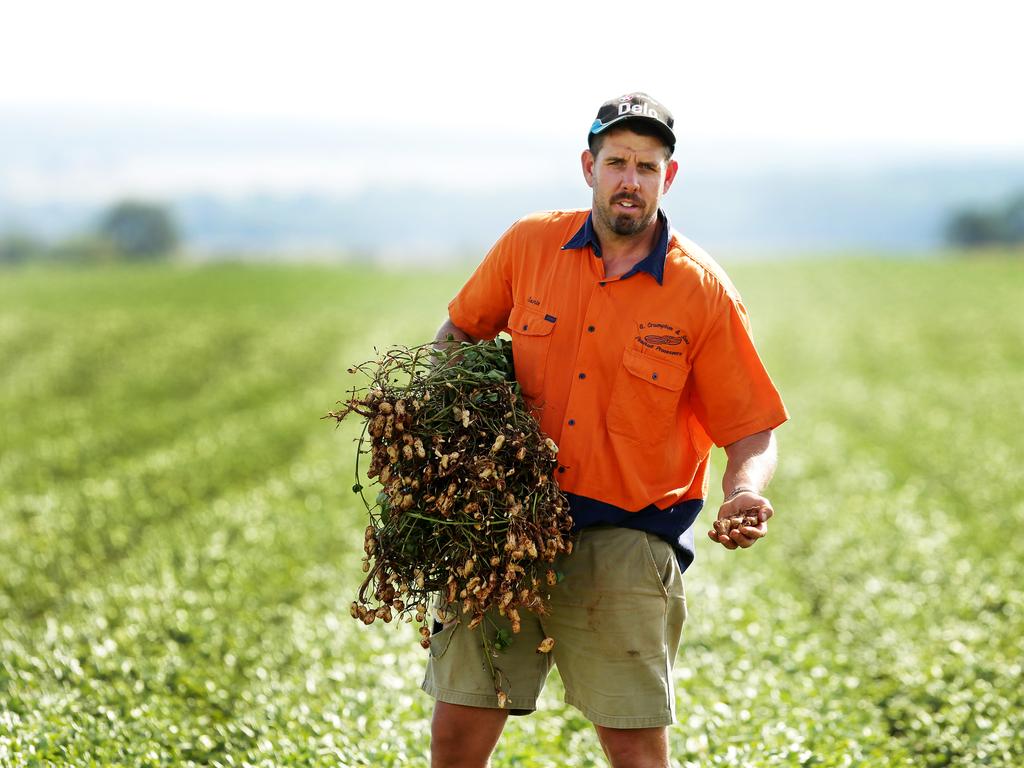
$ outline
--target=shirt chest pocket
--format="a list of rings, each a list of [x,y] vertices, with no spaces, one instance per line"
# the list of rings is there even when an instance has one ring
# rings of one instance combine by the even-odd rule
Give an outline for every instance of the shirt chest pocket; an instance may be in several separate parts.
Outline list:
[[[680,399],[688,374],[688,369],[681,359],[678,364],[671,364],[666,361],[644,355],[628,348],[623,355],[622,363],[616,375],[607,413],[607,427],[610,432],[641,443],[651,444],[663,442],[677,430],[677,412]]]
[[[535,400],[542,399],[547,363],[556,318],[524,306],[515,306],[510,314],[508,324],[513,342],[513,353],[516,378],[525,397]]]

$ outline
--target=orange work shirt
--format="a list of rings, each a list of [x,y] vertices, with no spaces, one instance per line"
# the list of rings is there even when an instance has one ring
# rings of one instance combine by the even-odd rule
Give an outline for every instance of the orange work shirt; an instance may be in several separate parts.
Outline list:
[[[499,239],[448,307],[452,323],[474,338],[491,339],[504,330],[512,337],[516,376],[527,402],[536,409],[541,429],[559,445],[557,480],[563,491],[602,501],[632,512],[654,505],[663,510],[683,500],[707,497],[710,449],[782,424],[789,416],[755,349],[746,312],[739,295],[722,269],[702,249],[672,230],[669,236],[660,284],[655,274],[635,270],[619,278],[606,278],[603,262],[589,243],[579,247],[584,227],[590,228],[589,210],[539,212],[519,220]]]

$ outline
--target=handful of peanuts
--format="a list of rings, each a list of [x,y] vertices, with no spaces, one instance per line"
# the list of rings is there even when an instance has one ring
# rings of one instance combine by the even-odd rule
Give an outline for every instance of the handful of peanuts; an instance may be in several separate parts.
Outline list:
[[[713,528],[717,536],[724,536],[728,537],[731,531],[741,527],[757,527],[760,523],[756,508],[742,514],[719,519],[713,521]]]

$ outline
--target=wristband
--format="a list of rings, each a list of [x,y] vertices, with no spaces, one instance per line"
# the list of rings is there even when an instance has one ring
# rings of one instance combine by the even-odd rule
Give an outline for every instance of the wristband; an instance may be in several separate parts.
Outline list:
[[[729,501],[741,493],[746,492],[757,494],[760,492],[750,487],[738,486],[732,490],[730,494],[724,499],[725,503]]]

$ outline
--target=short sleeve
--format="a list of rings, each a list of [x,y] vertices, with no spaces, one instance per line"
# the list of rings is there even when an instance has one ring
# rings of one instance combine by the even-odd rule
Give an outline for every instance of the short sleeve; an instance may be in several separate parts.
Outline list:
[[[448,306],[449,316],[454,325],[474,338],[481,339],[492,339],[505,328],[513,305],[512,278],[513,263],[519,239],[516,225],[512,225],[490,250],[466,283]]]
[[[788,414],[777,390],[755,349],[745,308],[738,299],[729,297],[712,322],[692,362],[693,393],[692,404],[695,415],[716,445],[725,446],[763,430],[777,427],[788,419]]]

